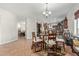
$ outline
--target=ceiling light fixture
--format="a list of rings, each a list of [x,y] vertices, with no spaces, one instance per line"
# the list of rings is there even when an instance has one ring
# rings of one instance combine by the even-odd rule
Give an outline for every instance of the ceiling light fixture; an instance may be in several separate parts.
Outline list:
[[[45,3],[45,7],[46,5],[45,11],[43,11],[43,15],[47,18],[50,14],[51,16],[51,11],[49,11],[48,7],[48,3]]]

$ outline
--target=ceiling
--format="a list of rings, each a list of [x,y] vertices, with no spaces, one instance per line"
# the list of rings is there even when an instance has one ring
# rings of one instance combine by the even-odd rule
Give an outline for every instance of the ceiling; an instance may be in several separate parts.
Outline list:
[[[42,15],[42,13],[45,9],[45,4],[43,3],[0,3],[0,8],[2,8],[8,11],[10,11],[16,15],[19,21],[23,19],[25,18],[23,17],[29,17],[30,16],[38,18],[44,18],[42,19],[46,18]],[[75,4],[71,3],[49,3],[48,6],[49,10],[53,13],[52,14],[49,18],[49,19],[56,18],[61,18],[61,19],[65,17],[70,10],[77,4],[73,3]]]

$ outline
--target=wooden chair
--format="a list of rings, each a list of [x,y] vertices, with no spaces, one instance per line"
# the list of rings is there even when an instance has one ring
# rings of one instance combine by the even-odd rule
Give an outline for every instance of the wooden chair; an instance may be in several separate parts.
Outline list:
[[[57,53],[61,53],[59,54],[63,53],[64,55],[65,49],[65,41],[63,35],[58,35],[56,40],[56,44],[57,46],[56,47]]]
[[[56,49],[58,53],[64,53],[65,49],[65,43],[61,41],[57,41],[56,43],[57,45]]]
[[[42,46],[43,44],[42,41],[43,43],[42,39],[38,38],[36,38],[35,33],[36,32],[32,32],[32,47],[30,47],[34,50],[32,51],[35,52],[42,50]]]
[[[48,55],[53,53],[56,52],[56,32],[51,31],[51,33],[49,30],[48,35],[48,40],[47,47],[47,51]]]
[[[52,31],[50,32],[49,30],[48,35],[48,40],[52,40],[56,41],[56,32]]]

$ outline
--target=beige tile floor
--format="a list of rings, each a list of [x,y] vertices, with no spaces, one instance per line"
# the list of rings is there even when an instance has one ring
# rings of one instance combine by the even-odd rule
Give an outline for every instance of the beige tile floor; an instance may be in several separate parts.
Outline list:
[[[0,45],[0,56],[46,56],[48,54],[44,51],[38,52],[37,53],[33,53],[31,49],[31,40],[28,40],[24,38],[19,38],[17,41],[9,43],[4,45]],[[74,56],[77,54],[73,53],[72,54],[71,48],[68,46],[66,46],[66,54],[67,52],[66,56],[72,56],[70,55]]]

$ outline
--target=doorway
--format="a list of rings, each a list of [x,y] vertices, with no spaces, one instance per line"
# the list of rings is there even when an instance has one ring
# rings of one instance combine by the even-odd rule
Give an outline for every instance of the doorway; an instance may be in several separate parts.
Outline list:
[[[37,23],[37,37],[39,37],[41,32],[41,24],[39,23]]]
[[[18,38],[21,39],[25,39],[25,31],[26,33],[25,26],[25,21],[21,21],[19,22],[18,23]]]

